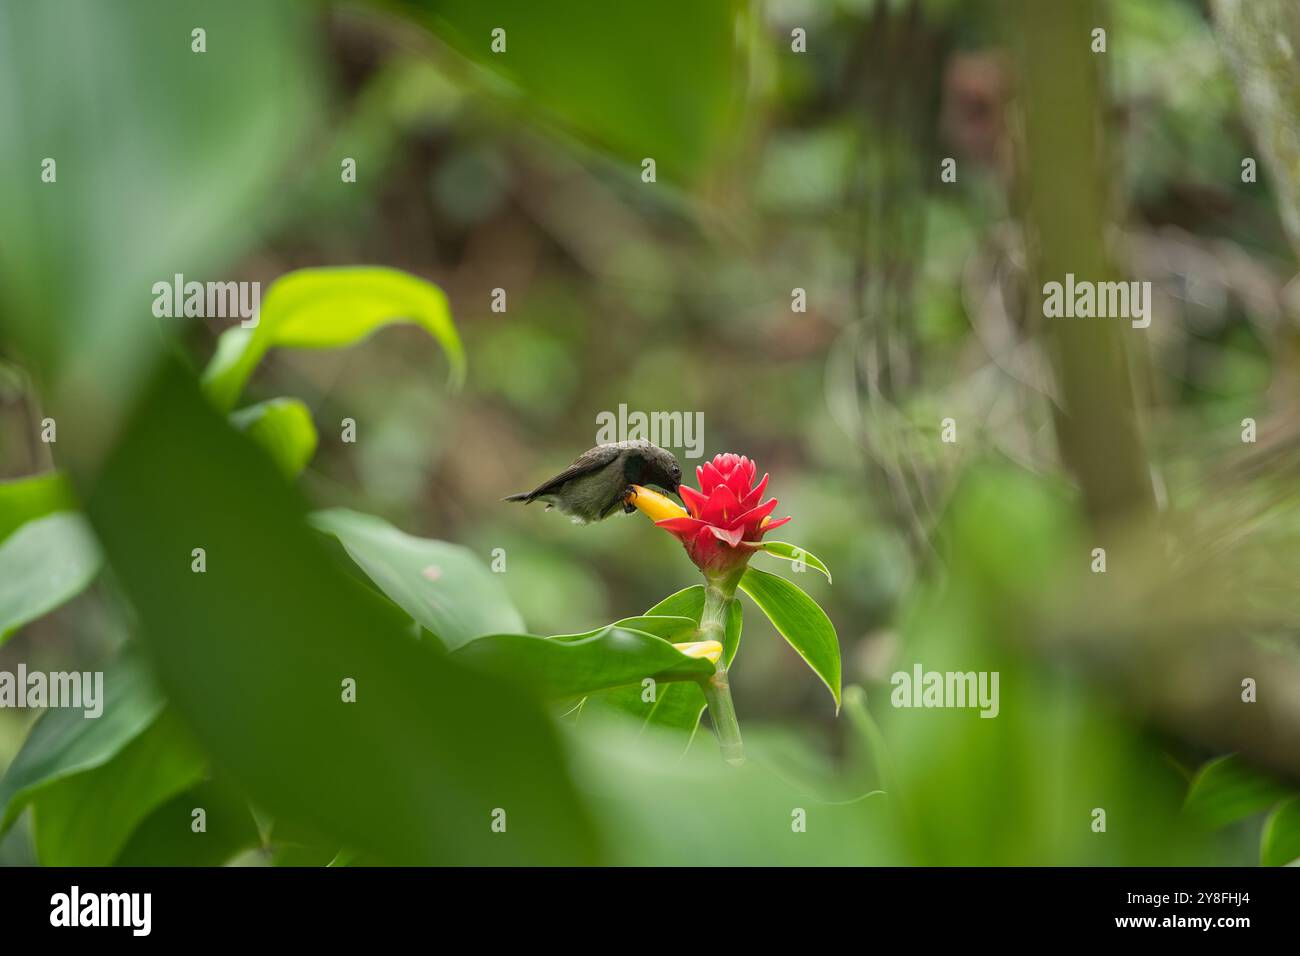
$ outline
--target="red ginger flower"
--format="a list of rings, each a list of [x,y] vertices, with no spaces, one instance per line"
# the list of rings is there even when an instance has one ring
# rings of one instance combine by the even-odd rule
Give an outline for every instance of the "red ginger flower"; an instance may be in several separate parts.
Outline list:
[[[686,514],[656,520],[656,524],[676,536],[683,544],[690,558],[707,575],[723,574],[746,564],[754,550],[760,546],[763,535],[791,520],[788,516],[774,521],[769,517],[779,502],[775,498],[759,503],[768,482],[767,474],[755,485],[756,465],[747,457],[726,453],[696,468],[700,491],[684,485],[677,490],[687,508]],[[648,507],[641,508],[653,517],[660,517]]]

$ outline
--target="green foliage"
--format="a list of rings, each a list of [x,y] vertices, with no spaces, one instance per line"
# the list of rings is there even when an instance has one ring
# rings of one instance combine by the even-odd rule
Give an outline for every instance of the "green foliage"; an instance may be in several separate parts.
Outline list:
[[[47,613],[81,592],[97,575],[101,562],[98,548],[83,519],[75,513],[76,499],[63,474],[53,472],[42,475],[0,483],[0,645],[23,625]]]
[[[1278,805],[1271,813],[1265,822],[1261,837],[1261,864],[1267,866],[1284,866],[1300,860],[1300,796],[1293,796]]]
[[[750,596],[786,640],[800,655],[830,690],[838,711],[841,699],[841,667],[839,645],[834,627],[823,610],[798,587],[785,579],[750,567],[740,581],[740,589]]]
[[[490,572],[472,552],[462,546],[408,535],[379,518],[339,508],[312,514],[311,521],[316,528],[339,539],[349,554],[383,593],[452,651],[481,635],[524,631],[524,623],[511,604],[497,576]]]
[[[303,502],[247,440],[231,430],[180,371],[169,367],[152,383],[146,401],[125,430],[88,500],[88,512],[120,583],[139,615],[140,630],[169,699],[203,748],[255,803],[279,819],[294,820],[379,860],[394,862],[591,862],[598,852],[595,834],[564,770],[567,761],[541,706],[509,691],[509,685],[459,665],[412,636],[406,616],[340,571],[306,523]],[[517,816],[510,841],[495,839],[488,826],[495,807],[509,807]],[[199,545],[207,550],[207,573],[191,572],[189,551]],[[344,699],[345,681],[355,681],[355,702]]]
[[[661,637],[627,627],[612,625],[584,634],[548,638],[522,634],[489,635],[472,640],[455,651],[452,658],[511,679],[536,694],[553,699],[573,698],[615,687],[640,684],[644,678],[653,678],[656,682],[697,681],[708,678],[714,671],[711,662],[686,656]]]
[[[859,865],[893,862],[887,851],[891,821],[888,804],[878,797],[839,803],[822,798],[813,784],[817,778],[833,775],[833,769],[803,741],[794,741],[758,731],[746,734],[747,763],[739,767],[726,766],[711,749],[699,745],[682,754],[682,736],[610,721],[586,728],[590,742],[575,770],[607,834],[612,862],[619,865],[652,866],[690,864],[706,866]],[[775,752],[793,746],[806,753],[806,768],[795,773],[773,757]],[[802,817],[806,829],[794,829]]]
[[[260,837],[256,822],[240,792],[224,780],[203,781],[156,808],[132,834],[114,862],[118,866],[217,866],[228,862],[240,852],[258,846]],[[193,810],[203,808],[205,815],[205,831],[195,832]]]
[[[92,533],[83,518],[77,513],[61,512],[36,519],[25,524],[0,543],[0,644],[22,625],[43,615],[82,591],[96,577],[101,565],[101,558]]]
[[[741,65],[737,45],[738,4],[732,1],[699,3],[688,0],[663,0],[655,4],[593,5],[582,0],[556,0],[544,6],[525,0],[505,0],[489,5],[473,0],[399,0],[398,5],[469,59],[504,78],[546,117],[588,142],[638,165],[643,157],[655,157],[660,174],[685,179],[697,177],[715,156],[734,122],[734,79]],[[493,30],[505,30],[506,53],[492,53]]]
[[[817,557],[799,546],[779,541],[764,541],[761,550],[771,555],[795,562],[802,562],[808,566],[814,568],[824,574],[829,584],[832,580],[831,574],[827,566]]]
[[[51,866],[103,866],[112,864],[139,824],[160,805],[198,782],[205,774],[206,758],[172,714],[166,712],[104,764],[50,783],[34,803],[35,844],[40,863]]]
[[[0,482],[0,543],[24,523],[53,513],[76,510],[77,506],[73,492],[64,476],[56,471],[45,474],[11,481]]]
[[[104,685],[105,709],[98,719],[86,719],[81,711],[66,709],[48,710],[36,723],[19,754],[0,781],[0,834],[8,829],[24,807],[66,779],[95,770],[111,762],[136,739],[154,725],[163,709],[164,702],[146,668],[135,657],[127,657],[105,670]]]
[[[1208,827],[1214,828],[1228,825],[1259,813],[1287,798],[1291,791],[1273,778],[1252,768],[1236,755],[1227,755],[1210,761],[1200,768],[1189,787],[1184,808],[1189,817]]]
[[[215,7],[200,0],[134,3],[114,8],[92,0],[53,0],[39,4],[7,4],[0,22],[0,89],[24,92],[0,99],[0,128],[14,133],[0,137],[0,201],[8,240],[0,257],[0,325],[64,399],[105,417],[127,406],[164,340],[149,316],[152,283],[179,273],[198,278],[229,260],[273,217],[281,168],[315,120],[319,76],[310,52],[313,12],[305,5],[274,0],[233,0]],[[206,28],[210,47],[202,56],[191,52],[190,35],[198,23]],[[57,160],[57,184],[43,183],[39,175],[43,157]]]
[[[1300,857],[1300,798],[1293,789],[1277,779],[1250,766],[1236,753],[1209,760],[1197,772],[1190,783],[1183,809],[1189,818],[1209,830],[1235,825],[1269,810],[1260,832],[1260,864],[1267,866],[1283,866]]]
[[[681,590],[660,601],[646,612],[646,616],[688,618],[698,624],[703,611],[705,596],[703,586],[696,585]],[[723,659],[727,665],[731,664],[738,652],[741,634],[742,618],[741,609],[738,601],[733,600],[728,606],[728,610]]]
[[[330,23],[341,50],[366,41],[327,128],[316,130],[318,16],[281,0],[143,0],[109,11],[91,0],[49,0],[0,15],[0,90],[0,174],[0,350],[31,368],[0,375],[1,449],[9,462],[12,409],[58,416],[61,445],[30,450],[28,467],[68,470],[0,485],[0,640],[82,591],[105,565],[104,602],[79,602],[44,629],[68,631],[37,654],[127,642],[128,656],[109,669],[104,717],[52,709],[32,725],[0,718],[0,835],[29,811],[39,861],[53,864],[218,865],[255,846],[275,863],[972,864],[1241,862],[1239,836],[1260,825],[1259,861],[1278,866],[1300,857],[1296,792],[1235,756],[1207,763],[1188,789],[1165,760],[1170,729],[1202,745],[1198,723],[1161,720],[1158,737],[1132,716],[1177,695],[1087,683],[1098,660],[1163,669],[1055,592],[1095,541],[1079,535],[1079,503],[1043,475],[1060,457],[1099,507],[1107,472],[1160,477],[1171,520],[1195,496],[1182,391],[1202,395],[1222,444],[1237,445],[1237,419],[1286,397],[1294,343],[1280,323],[1290,271],[1261,257],[1225,255],[1233,233],[1268,248],[1278,193],[1283,221],[1297,235],[1294,121],[1296,12],[1277,0],[1212,2],[1248,109],[1234,114],[1213,28],[1194,4],[1151,0],[1117,12],[1103,121],[1123,115],[1125,177],[1095,177],[1097,149],[1065,149],[1092,109],[1074,78],[1052,88],[1081,109],[1035,111],[1030,150],[1007,151],[1005,66],[987,54],[989,16],[943,0],[889,36],[963,51],[935,86],[921,57],[861,62],[867,31],[902,27],[906,3],[805,5],[816,56],[772,58],[789,11],[750,15],[736,2],[643,5],[395,0],[382,6],[426,27],[474,65],[372,42],[366,15]],[[576,634],[535,637],[480,554],[508,542],[511,587],[538,632],[589,626],[647,602],[683,559],[637,519],[582,529],[495,505],[519,476],[589,440],[588,412],[632,397],[644,407],[707,409],[721,444],[781,461],[781,501],[852,585],[829,604],[862,684],[844,689],[844,722],[808,721],[805,737],[748,724],[751,707],[795,728],[813,715],[780,647],[755,647],[735,673],[749,763],[730,768],[696,738],[712,667],[670,646],[698,639],[705,589],[685,588],[639,615]],[[1014,152],[1017,180],[1131,183],[1133,260],[1173,294],[1149,364],[1108,329],[1071,331],[1063,375],[1038,376],[1041,343],[994,291],[1020,287],[1040,249],[1005,247],[1002,161]],[[468,310],[479,392],[453,404],[389,335],[360,354],[364,375],[318,376],[327,363],[266,362],[266,395],[304,393],[321,415],[382,413],[361,448],[326,446],[299,488],[292,481],[318,451],[309,405],[289,396],[232,411],[269,350],[346,348],[399,321],[433,335],[459,384],[465,355],[442,290],[396,269],[357,267],[293,271],[269,288],[257,328],[226,331],[199,386],[160,355],[205,346],[203,327],[147,321],[150,284],[179,272],[202,279],[233,263],[376,261],[425,263],[459,291],[499,273],[512,288],[509,322]],[[1267,499],[1267,511],[1227,523],[1271,565],[1268,587],[1238,586],[1242,567],[1226,547],[1172,549],[1179,568],[1205,558],[1216,581],[1268,615],[1265,639],[1294,652],[1291,516],[1263,490],[1210,482],[1215,505]],[[829,616],[793,583],[753,567],[740,584],[840,701],[840,644]],[[890,707],[886,673],[910,667],[1001,675],[997,719],[967,709]],[[966,150],[960,185],[919,199],[882,172],[918,167],[906,131],[943,129]],[[1058,266],[1090,262],[1107,225],[1087,192],[1028,191],[1076,202],[1075,215],[1043,216]],[[1130,429],[1110,360],[1162,395],[1160,429]],[[608,155],[567,152],[492,116],[494,102]],[[1266,181],[1237,183],[1246,125],[1262,144]],[[959,449],[938,442],[932,424],[948,408],[967,407]],[[724,661],[734,666],[742,628],[741,601],[725,606]],[[788,316],[784,275],[808,276],[809,315]],[[832,577],[826,562],[775,540],[761,550]],[[1115,434],[1169,447],[1107,463]],[[1279,423],[1261,431],[1260,453],[1295,456]],[[1126,561],[1115,524],[1111,580],[1144,581]],[[1224,614],[1218,632],[1255,636],[1254,619]],[[851,316],[825,294],[858,276]],[[1025,470],[986,465],[980,447],[1005,450]],[[743,94],[756,109],[740,141],[733,107]],[[641,158],[654,157],[664,189],[637,181]],[[357,157],[360,181],[339,184],[337,156]],[[556,702],[585,698],[575,720],[553,721]],[[1053,45],[1039,43],[1030,66],[1053,73]],[[865,487],[862,450],[892,496]],[[1131,598],[1151,624],[1154,594],[1135,585]],[[1062,390],[1056,437],[1043,380]],[[58,157],[58,186],[37,178],[45,154]],[[886,123],[872,99],[906,90]],[[187,47],[196,22],[210,33],[203,57]],[[490,834],[490,812],[508,810],[508,834]],[[286,166],[313,140],[320,162]],[[207,550],[207,572],[190,570],[192,548]],[[490,52],[495,27],[506,30],[508,53]],[[434,528],[445,541],[413,537],[398,528]],[[362,509],[308,511],[308,499]],[[1089,826],[1104,808],[1110,836]]]
[[[653,635],[671,643],[680,643],[694,641],[697,636],[695,632],[699,624],[698,619],[687,616],[648,614],[619,620],[613,626],[641,631]]]
[[[277,398],[246,407],[230,413],[230,422],[263,447],[286,476],[292,478],[298,475],[311,459],[317,446],[318,436],[308,408],[301,400],[289,398]]]
[[[232,408],[252,372],[270,348],[339,348],[359,342],[385,326],[404,321],[424,328],[441,345],[451,364],[454,385],[464,379],[465,355],[444,294],[437,286],[395,269],[376,267],[302,269],[285,275],[272,284],[263,301],[258,324],[250,329],[235,327],[223,333],[216,352],[203,376],[205,390],[220,409]]]
[[[852,740],[857,750],[859,759],[869,763],[874,784],[887,792],[893,790],[897,776],[885,739],[868,706],[866,691],[859,685],[850,685],[844,692],[844,711],[853,729]]]
[[[693,738],[706,705],[703,692],[697,684],[690,682],[676,682],[654,687],[654,694],[648,698],[641,686],[626,687],[591,695],[584,704],[583,717],[611,712],[633,718],[640,727],[684,735],[687,746]],[[653,620],[668,622],[690,621],[692,629],[697,628],[704,604],[704,586],[694,586],[675,593],[648,610],[644,617],[628,619],[620,624]],[[728,607],[723,659],[729,667],[739,647],[743,621],[740,603],[733,599]],[[676,642],[692,640],[696,637],[678,631],[672,639]],[[638,622],[637,627],[647,626]]]

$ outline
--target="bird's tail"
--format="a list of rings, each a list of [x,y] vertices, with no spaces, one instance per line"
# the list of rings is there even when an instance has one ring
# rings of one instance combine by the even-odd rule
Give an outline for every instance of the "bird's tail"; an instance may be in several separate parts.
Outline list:
[[[500,500],[510,502],[521,501],[527,503],[531,501],[532,497],[531,493],[519,493],[515,494],[509,495]]]

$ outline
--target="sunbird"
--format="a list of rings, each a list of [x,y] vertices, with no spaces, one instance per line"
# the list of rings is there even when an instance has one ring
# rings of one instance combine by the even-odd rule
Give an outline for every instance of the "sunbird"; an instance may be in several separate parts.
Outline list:
[[[629,513],[635,509],[631,502],[635,494],[632,485],[656,485],[673,494],[678,494],[682,475],[680,465],[671,453],[647,441],[633,440],[598,445],[585,452],[563,471],[531,491],[507,496],[502,500],[528,502],[540,500],[581,524],[603,520],[620,508]]]

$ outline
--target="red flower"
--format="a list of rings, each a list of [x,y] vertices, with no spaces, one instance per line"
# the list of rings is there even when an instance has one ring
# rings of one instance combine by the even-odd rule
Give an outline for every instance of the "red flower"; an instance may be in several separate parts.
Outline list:
[[[721,574],[745,565],[765,534],[791,520],[788,516],[774,521],[769,517],[779,502],[775,499],[759,502],[768,482],[767,474],[755,485],[756,465],[746,457],[728,453],[721,454],[697,468],[700,491],[684,485],[677,490],[687,508],[687,515],[659,520],[655,523],[676,536],[683,544],[692,561],[708,575]]]

